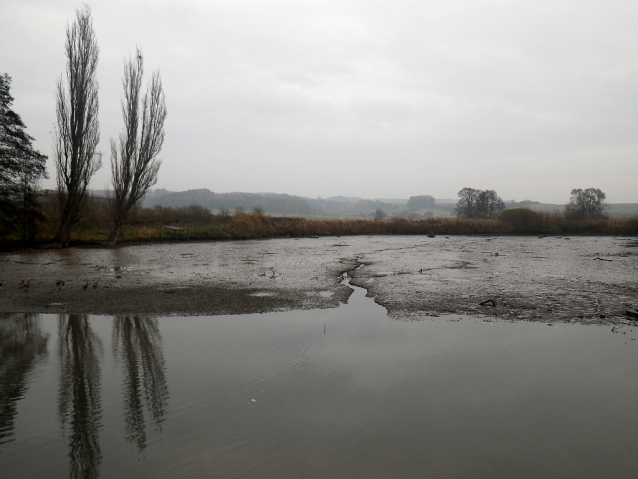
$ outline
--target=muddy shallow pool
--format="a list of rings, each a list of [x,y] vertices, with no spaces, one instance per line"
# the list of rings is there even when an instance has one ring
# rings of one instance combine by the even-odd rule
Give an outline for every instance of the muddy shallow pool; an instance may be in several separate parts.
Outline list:
[[[68,477],[72,478],[293,477],[548,478],[637,478],[636,447],[638,443],[638,329],[630,325],[613,326],[518,321],[451,315],[417,321],[396,321],[357,286],[348,303],[333,309],[227,316],[168,317],[4,314],[0,320],[0,470],[3,478]]]

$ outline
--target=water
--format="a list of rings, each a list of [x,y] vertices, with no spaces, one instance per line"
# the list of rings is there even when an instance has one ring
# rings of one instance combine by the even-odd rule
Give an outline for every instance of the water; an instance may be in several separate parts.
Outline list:
[[[4,315],[0,320],[0,472],[1,478],[139,478],[211,477],[280,478],[404,477],[521,478],[572,477],[577,478],[638,477],[638,349],[638,329],[627,325],[614,335],[610,327],[562,324],[487,322],[480,318],[449,316],[414,322],[394,321],[357,287],[348,304],[336,309],[219,317],[113,317]]]

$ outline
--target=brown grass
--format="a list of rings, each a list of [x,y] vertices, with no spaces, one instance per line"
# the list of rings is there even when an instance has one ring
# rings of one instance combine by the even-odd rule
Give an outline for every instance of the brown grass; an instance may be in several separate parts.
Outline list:
[[[505,210],[494,220],[451,218],[429,218],[418,220],[400,219],[396,218],[384,221],[368,220],[310,220],[299,218],[266,216],[258,212],[236,212],[233,216],[226,213],[215,215],[203,207],[192,206],[185,208],[168,208],[138,209],[134,211],[128,226],[122,230],[121,242],[212,240],[340,235],[478,235],[482,234],[497,235],[567,234],[572,235],[638,235],[638,218],[628,219],[617,218],[600,220],[571,218],[561,214],[536,212],[524,208]],[[110,232],[111,222],[106,203],[93,201],[88,204],[82,220],[74,232],[72,238],[75,244],[105,242]],[[46,220],[42,225],[38,243],[50,242],[55,233],[58,219],[54,205],[42,205]],[[18,245],[17,238],[5,238],[3,243],[9,247]],[[170,225],[185,228],[177,232],[163,227]]]

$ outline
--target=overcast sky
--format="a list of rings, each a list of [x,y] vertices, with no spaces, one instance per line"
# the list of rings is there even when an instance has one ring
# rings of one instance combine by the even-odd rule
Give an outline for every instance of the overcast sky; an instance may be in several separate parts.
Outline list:
[[[100,120],[104,164],[91,184],[95,189],[109,185],[108,141],[122,129],[120,106],[123,60],[138,45],[143,48],[146,74],[159,67],[167,99],[166,137],[157,187],[178,190],[208,188],[216,192],[278,192],[314,197],[335,195],[406,198],[417,193],[452,199],[463,186],[496,190],[505,199],[566,203],[572,188],[601,187],[611,202],[638,202],[638,2],[632,0],[440,1],[254,1],[160,1],[90,1],[99,48]],[[0,71],[11,75],[14,105],[43,154],[52,154],[55,83],[65,68],[65,29],[81,3],[68,1],[4,0],[0,1]],[[53,163],[48,162],[49,175],[55,179]]]

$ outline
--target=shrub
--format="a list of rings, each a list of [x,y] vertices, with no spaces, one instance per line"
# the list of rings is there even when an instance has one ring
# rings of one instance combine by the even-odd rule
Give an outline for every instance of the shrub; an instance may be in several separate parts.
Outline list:
[[[501,212],[498,217],[499,221],[506,223],[510,228],[510,233],[523,234],[556,233],[560,232],[563,221],[562,215],[554,213],[536,212],[526,208],[513,208]]]

